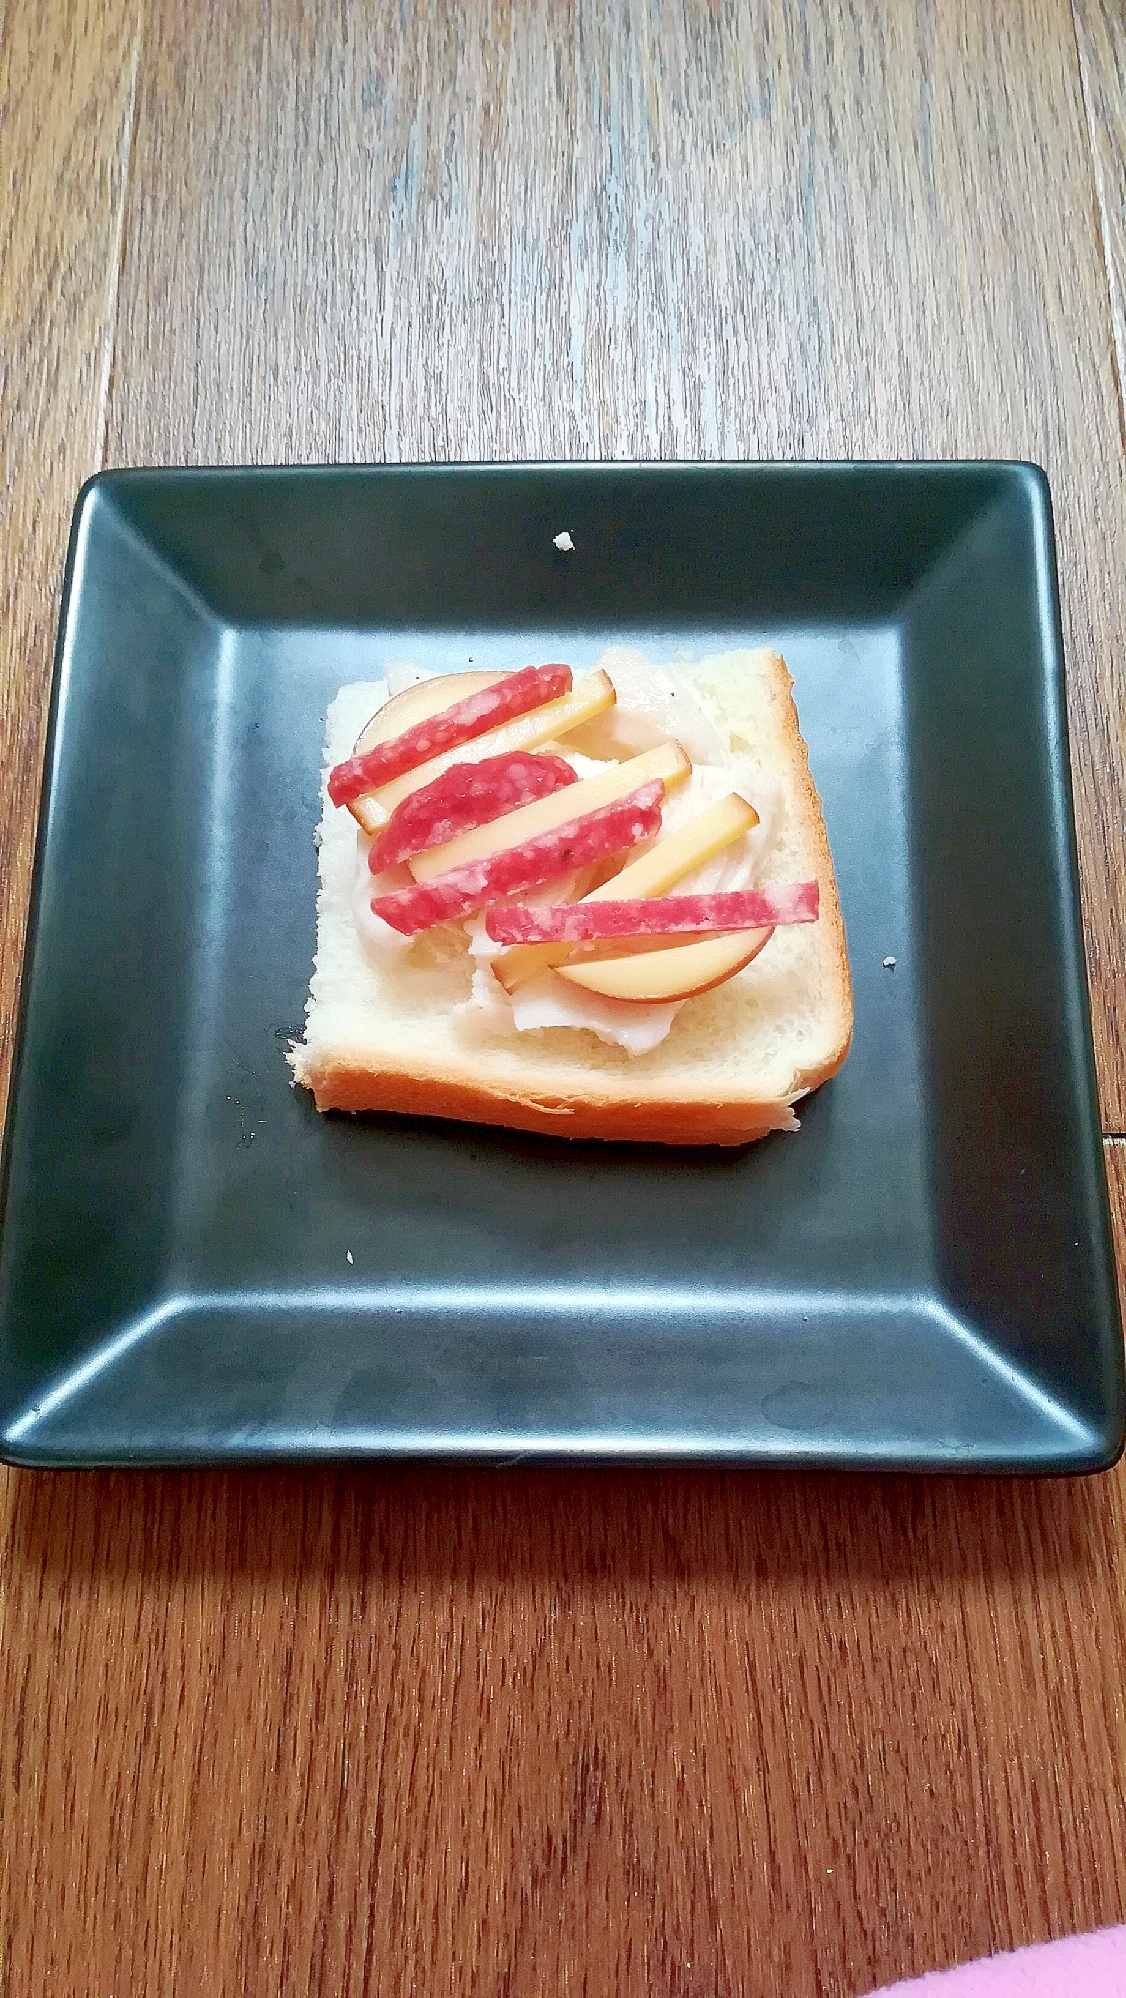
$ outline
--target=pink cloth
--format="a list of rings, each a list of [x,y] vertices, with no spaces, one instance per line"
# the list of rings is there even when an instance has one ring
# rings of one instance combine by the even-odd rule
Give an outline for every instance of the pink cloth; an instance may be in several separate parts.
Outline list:
[[[869,1998],[1126,1998],[1126,1925],[1040,1945],[884,1987]]]

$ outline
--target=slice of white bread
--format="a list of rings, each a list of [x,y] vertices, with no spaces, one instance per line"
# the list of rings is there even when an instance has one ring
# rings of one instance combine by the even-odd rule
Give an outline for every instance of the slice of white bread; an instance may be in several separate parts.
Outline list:
[[[851,1042],[853,1005],[844,929],[824,821],[791,693],[792,678],[779,655],[762,650],[724,654],[692,666],[661,669],[686,680],[738,763],[739,775],[781,782],[786,800],[780,831],[761,868],[761,885],[818,879],[821,911],[815,924],[780,927],[758,957],[733,979],[682,1004],[666,1040],[642,1055],[600,1042],[592,1032],[562,1026],[500,1036],[457,1006],[468,996],[472,967],[462,931],[449,928],[420,937],[410,949],[373,962],[361,947],[351,909],[357,864],[357,826],[323,794],[317,948],[304,1039],[289,1055],[295,1078],[313,1091],[318,1109],[394,1111],[495,1124],[566,1137],[732,1145],[798,1125],[791,1106],[841,1067]],[[350,752],[368,717],[386,696],[385,686],[346,687],[329,709],[325,771]]]

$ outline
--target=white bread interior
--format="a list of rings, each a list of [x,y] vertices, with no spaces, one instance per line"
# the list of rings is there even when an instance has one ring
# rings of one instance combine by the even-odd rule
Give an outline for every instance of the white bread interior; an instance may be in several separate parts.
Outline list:
[[[823,817],[791,693],[792,678],[778,654],[764,650],[729,653],[664,671],[685,678],[742,767],[782,781],[787,799],[780,834],[762,867],[761,885],[818,879],[821,915],[815,924],[779,927],[761,954],[736,977],[682,1005],[666,1041],[640,1056],[603,1044],[590,1032],[561,1027],[500,1037],[455,1008],[468,995],[472,966],[461,931],[437,930],[377,968],[362,951],[350,909],[356,868],[356,827],[348,812],[332,808],[322,787],[317,949],[303,1041],[289,1055],[295,1079],[312,1090],[319,1110],[381,1110],[490,1123],[566,1137],[732,1145],[797,1125],[792,1105],[841,1067],[851,1041],[853,1010],[844,928]],[[325,772],[351,751],[363,724],[386,696],[386,687],[373,683],[344,689],[329,710]]]

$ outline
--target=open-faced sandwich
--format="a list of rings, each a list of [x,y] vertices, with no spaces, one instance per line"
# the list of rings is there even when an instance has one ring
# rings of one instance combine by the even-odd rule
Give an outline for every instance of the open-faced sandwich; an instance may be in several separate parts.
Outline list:
[[[321,1110],[377,1110],[443,1116],[573,1137],[728,1145],[798,1126],[792,1106],[841,1067],[851,1041],[852,999],[844,931],[824,823],[782,658],[769,651],[730,653],[693,666],[657,670],[627,649],[613,649],[586,675],[559,664],[425,677],[393,670],[385,683],[345,686],[328,711],[317,947],[304,1039],[289,1060]]]

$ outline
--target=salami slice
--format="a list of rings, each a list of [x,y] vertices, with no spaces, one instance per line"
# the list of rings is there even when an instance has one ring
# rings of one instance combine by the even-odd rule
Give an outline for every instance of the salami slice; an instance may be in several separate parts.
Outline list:
[[[691,934],[715,934],[816,921],[818,916],[819,888],[815,881],[768,889],[615,901],[608,899],[563,906],[490,908],[485,920],[486,934],[494,941],[507,945]]]
[[[383,833],[373,842],[369,856],[371,871],[377,874],[405,860],[576,782],[576,772],[564,758],[555,755],[520,751],[471,763],[456,763],[423,788],[407,795],[395,809]]]
[[[567,665],[547,665],[519,670],[367,751],[338,764],[329,775],[328,794],[334,806],[343,805],[438,756],[502,724],[571,692],[572,672]]]
[[[428,882],[372,899],[372,911],[404,935],[412,935],[440,923],[465,917],[491,900],[523,893],[576,868],[592,865],[631,847],[659,830],[665,786],[656,778],[625,797],[500,852],[452,870]]]

